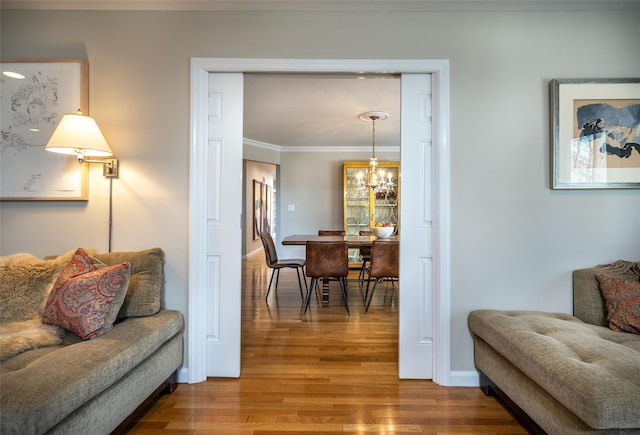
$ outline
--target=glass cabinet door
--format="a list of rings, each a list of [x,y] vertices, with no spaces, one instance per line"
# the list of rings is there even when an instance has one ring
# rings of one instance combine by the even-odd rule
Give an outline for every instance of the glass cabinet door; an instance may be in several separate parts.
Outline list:
[[[368,230],[370,222],[371,215],[369,187],[357,183],[362,178],[357,175],[363,173],[363,168],[355,167],[347,167],[348,163],[345,163],[344,172],[344,208],[345,230],[347,235],[358,235],[360,231]]]
[[[377,224],[383,225],[388,222],[392,223],[398,233],[399,213],[399,162],[379,162],[376,175],[377,185],[373,188],[368,185],[368,176],[369,164],[368,160],[358,162],[345,162],[343,178],[344,186],[344,228],[347,235],[359,235],[361,231],[369,231],[371,227]],[[359,262],[358,250],[350,250],[350,262],[355,263]]]

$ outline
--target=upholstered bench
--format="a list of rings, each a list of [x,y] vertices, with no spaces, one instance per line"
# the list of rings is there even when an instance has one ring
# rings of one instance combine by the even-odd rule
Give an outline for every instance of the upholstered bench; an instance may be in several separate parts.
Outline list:
[[[609,270],[590,269],[577,271],[578,277],[574,274],[574,298],[578,304],[586,297],[580,293],[588,292],[590,300],[601,301],[592,311],[587,310],[583,320],[567,314],[530,311],[477,310],[469,314],[468,323],[474,338],[476,367],[481,373],[481,383],[486,392],[496,392],[525,413],[535,424],[534,430],[550,433],[640,433],[640,335],[627,332],[615,331],[606,326],[588,323],[591,319],[602,320],[604,302],[595,275]],[[633,273],[623,273],[625,279],[636,280],[638,276]]]

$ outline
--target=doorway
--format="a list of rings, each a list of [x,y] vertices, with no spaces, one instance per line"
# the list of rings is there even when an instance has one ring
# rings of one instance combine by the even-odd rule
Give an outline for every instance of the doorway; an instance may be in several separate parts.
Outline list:
[[[212,245],[205,236],[212,222],[216,226],[233,225],[232,220],[215,214],[228,205],[222,204],[222,189],[223,146],[232,147],[234,135],[215,134],[213,138],[208,135],[209,107],[209,85],[219,81],[210,82],[210,72],[226,73],[242,84],[241,72],[365,72],[372,73],[393,71],[403,75],[403,98],[412,112],[428,109],[428,113],[416,113],[416,117],[430,118],[431,130],[427,133],[423,126],[411,127],[412,119],[403,120],[401,151],[401,166],[403,170],[403,186],[412,186],[419,192],[428,192],[428,196],[418,197],[412,208],[400,213],[414,222],[403,224],[403,236],[417,243],[402,243],[401,274],[404,278],[417,273],[415,285],[410,285],[400,306],[400,378],[424,378],[424,367],[431,367],[434,381],[445,386],[450,384],[450,331],[449,196],[448,96],[448,60],[317,60],[211,59],[192,59],[192,107],[190,193],[190,266],[188,359],[188,382],[200,382],[207,378],[206,359],[221,358],[227,360],[231,366],[221,368],[220,376],[239,375],[239,307],[234,298],[224,300],[232,290],[222,293],[222,261],[235,255],[232,251],[225,251],[225,242],[218,242],[221,254],[209,255],[207,248]],[[410,83],[424,81],[425,75],[429,75],[429,90],[404,95]],[[202,303],[217,289],[215,312],[207,312],[207,305]],[[221,353],[213,353],[208,350],[208,343],[220,344]],[[233,88],[224,94],[227,102],[233,102]],[[426,229],[432,236],[420,235]],[[209,172],[207,164],[215,169]],[[208,199],[214,199],[215,208]],[[431,352],[425,357],[426,348]]]

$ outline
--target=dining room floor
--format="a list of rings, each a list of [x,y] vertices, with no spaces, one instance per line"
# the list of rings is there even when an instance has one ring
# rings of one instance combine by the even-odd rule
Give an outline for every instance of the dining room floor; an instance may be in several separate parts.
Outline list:
[[[277,295],[273,290],[266,304],[265,299],[270,274],[261,253],[243,261],[242,286],[242,345],[241,374],[239,378],[211,378],[199,384],[180,384],[171,395],[162,395],[128,431],[132,434],[302,434],[368,433],[421,434],[524,434],[528,433],[495,398],[485,396],[478,387],[443,387],[426,380],[398,379],[398,288],[379,284],[369,312],[365,315],[362,288],[355,282],[349,282],[350,317],[346,314],[338,283],[331,282],[330,305],[323,305],[319,298],[313,297],[309,311],[305,314],[294,270],[282,270]],[[357,277],[357,270],[352,270],[349,277]]]

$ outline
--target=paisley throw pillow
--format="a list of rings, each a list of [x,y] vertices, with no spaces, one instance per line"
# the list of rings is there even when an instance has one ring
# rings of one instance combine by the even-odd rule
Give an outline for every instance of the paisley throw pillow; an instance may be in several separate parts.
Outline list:
[[[83,249],[79,248],[74,254],[71,260],[62,270],[57,278],[45,304],[43,318],[43,323],[54,325],[67,329],[83,339],[93,339],[112,329],[127,292],[130,275],[130,263],[124,263],[106,266],[86,253]]]
[[[617,331],[624,331],[636,334],[640,334],[640,283],[619,278],[612,277],[604,274],[597,274],[596,277],[600,285],[600,289],[606,302],[607,314],[610,329]]]

